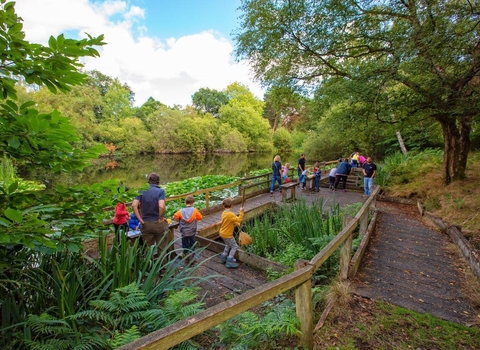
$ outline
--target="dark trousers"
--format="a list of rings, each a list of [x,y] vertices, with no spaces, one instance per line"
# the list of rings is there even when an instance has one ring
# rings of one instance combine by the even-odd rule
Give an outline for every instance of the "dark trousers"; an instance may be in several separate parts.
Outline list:
[[[336,177],[334,176],[329,176],[329,183],[331,188],[333,188],[335,184],[335,181]]]
[[[343,189],[346,189],[346,183],[348,175],[338,174],[337,174],[335,179],[335,183],[334,188],[336,189],[341,179],[343,185]]]
[[[186,254],[193,253],[194,249],[193,248],[196,242],[196,240],[195,235],[191,236],[182,236],[182,243],[183,253]]]
[[[119,242],[121,241],[120,236],[120,234],[126,234],[129,228],[127,223],[123,224],[114,224],[115,234],[117,241]]]

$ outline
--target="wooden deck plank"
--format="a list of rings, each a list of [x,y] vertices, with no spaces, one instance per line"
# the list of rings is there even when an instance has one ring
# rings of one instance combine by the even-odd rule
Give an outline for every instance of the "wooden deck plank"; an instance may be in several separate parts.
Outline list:
[[[202,277],[217,275],[220,276],[207,279],[198,284],[201,289],[200,295],[204,295],[204,300],[207,307],[218,304],[233,296],[255,288],[263,284],[269,282],[265,272],[255,269],[244,263],[240,262],[238,269],[228,269],[223,265],[218,262],[217,253],[205,249],[199,256],[198,261],[202,262],[195,272],[195,276]],[[320,192],[303,191],[298,187],[296,193],[297,201],[304,200],[308,205],[323,200],[323,206],[325,209],[336,203],[343,205],[363,201],[362,192],[350,191],[346,192],[338,191],[334,192],[326,188],[322,187]],[[268,192],[248,199],[244,203],[246,214],[254,212],[264,205],[289,205],[296,202],[284,203],[282,200],[282,196],[277,189],[272,197]],[[219,226],[221,222],[222,209],[204,215],[204,219],[198,222],[198,231],[207,230],[212,230],[212,227]],[[178,254],[181,254],[181,235],[177,227],[173,232],[176,240],[175,244]],[[242,204],[237,204],[232,207],[232,211],[237,215]]]

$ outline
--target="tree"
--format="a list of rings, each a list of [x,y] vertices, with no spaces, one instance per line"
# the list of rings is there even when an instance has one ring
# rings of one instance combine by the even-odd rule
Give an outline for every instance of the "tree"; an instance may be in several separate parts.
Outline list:
[[[300,121],[300,113],[303,107],[302,102],[303,98],[295,92],[289,87],[272,86],[267,92],[264,97],[265,104],[264,115],[269,121],[273,131],[282,126],[290,130]]]
[[[88,85],[97,89],[101,96],[103,101],[103,103],[95,105],[94,111],[96,118],[100,121],[104,119],[117,122],[119,119],[129,117],[132,115],[132,108],[135,98],[135,94],[126,83],[122,84],[118,78],[113,78],[95,70],[89,72],[87,81]]]
[[[72,86],[85,82],[85,75],[79,72],[80,65],[79,58],[83,56],[98,56],[98,52],[94,49],[94,45],[103,45],[103,35],[96,38],[90,36],[86,39],[79,40],[67,39],[62,34],[55,38],[51,36],[47,46],[30,43],[24,40],[23,26],[20,19],[15,12],[14,3],[1,0],[0,23],[0,88],[2,93],[0,98],[3,102],[0,107],[1,122],[0,127],[0,153],[18,161],[27,161],[39,166],[51,167],[56,170],[80,167],[84,165],[81,152],[73,148],[70,142],[77,139],[75,132],[67,119],[54,112],[50,114],[41,114],[36,110],[32,108],[34,102],[26,102],[19,106],[15,102],[17,98],[15,84],[18,79],[22,79],[28,84],[44,85],[52,92],[68,92]]]
[[[24,40],[22,20],[15,12],[14,3],[0,0],[0,92],[0,153],[5,160],[14,164],[25,163],[58,171],[81,169],[87,165],[87,160],[98,157],[99,149],[82,150],[74,147],[74,142],[79,140],[77,133],[67,117],[61,116],[58,111],[43,113],[34,108],[35,103],[31,101],[18,102],[15,84],[18,80],[39,86],[45,86],[52,92],[67,92],[74,86],[85,82],[86,75],[80,72],[81,65],[80,58],[87,56],[97,57],[98,53],[94,46],[103,45],[103,36],[95,37],[79,40],[67,39],[62,35],[50,38],[47,46],[31,43]],[[10,250],[4,246],[14,247],[18,244],[31,248],[48,246],[52,248],[61,250],[63,246],[55,244],[59,239],[45,220],[52,217],[55,210],[60,224],[68,224],[61,216],[67,213],[71,214],[67,203],[75,194],[62,196],[66,190],[53,199],[32,189],[17,191],[19,183],[15,182],[7,186],[3,180],[0,184],[0,244],[2,257],[11,256],[4,253]],[[10,266],[1,262],[1,266]],[[58,203],[63,203],[60,210]]]
[[[391,118],[397,106],[408,114],[427,117],[441,125],[443,131],[444,145],[443,175],[445,184],[464,178],[470,142],[470,135],[473,118],[479,114],[480,50],[479,32],[480,3],[468,1],[406,1],[328,0],[320,2],[309,0],[243,0],[241,8],[244,13],[237,35],[236,56],[250,60],[257,78],[268,84],[281,84],[295,86],[317,87],[333,77],[351,81],[364,88],[361,95],[366,103],[372,103],[379,118]]]
[[[135,107],[134,114],[144,122],[148,130],[152,129],[151,128],[150,116],[162,107],[167,107],[167,106],[159,101],[155,100],[153,97],[149,97],[145,103],[141,106],[136,108]]]
[[[192,96],[192,102],[194,107],[200,112],[206,113],[210,113],[215,116],[219,113],[220,107],[228,103],[228,97],[225,93],[218,91],[214,89],[205,88],[201,88],[196,92]]]
[[[246,142],[249,151],[270,151],[272,148],[271,130],[267,120],[262,117],[264,103],[256,98],[247,87],[237,83],[232,83],[224,90],[229,97],[229,103],[221,107],[219,119],[222,124],[227,124],[232,128],[237,129],[243,136]]]

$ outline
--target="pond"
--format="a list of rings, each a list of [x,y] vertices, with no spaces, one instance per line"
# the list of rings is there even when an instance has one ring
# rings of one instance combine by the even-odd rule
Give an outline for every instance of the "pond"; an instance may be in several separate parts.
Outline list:
[[[226,175],[242,177],[247,176],[249,172],[265,168],[270,169],[273,155],[266,153],[247,153],[223,154],[178,154],[131,156],[97,159],[92,166],[87,167],[84,171],[75,173],[54,174],[43,169],[27,168],[19,169],[19,176],[25,179],[43,182],[49,189],[60,183],[68,186],[84,184],[88,185],[113,179],[120,181],[131,188],[138,188],[145,184],[147,175],[152,172],[160,174],[160,183],[163,184],[199,176],[210,175]],[[282,157],[282,164],[289,162],[292,166],[296,167],[298,155],[289,154]]]

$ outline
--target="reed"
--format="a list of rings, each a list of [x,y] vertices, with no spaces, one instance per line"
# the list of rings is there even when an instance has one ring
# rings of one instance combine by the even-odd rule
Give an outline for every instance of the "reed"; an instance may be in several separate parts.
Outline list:
[[[275,256],[284,255],[293,251],[305,251],[307,256],[312,257],[326,245],[342,228],[342,219],[339,205],[335,204],[326,209],[322,199],[308,206],[305,201],[300,201],[288,206],[280,206],[274,209],[246,224],[246,229],[253,238],[253,245],[247,249],[256,254],[266,257],[272,257],[275,261]]]

